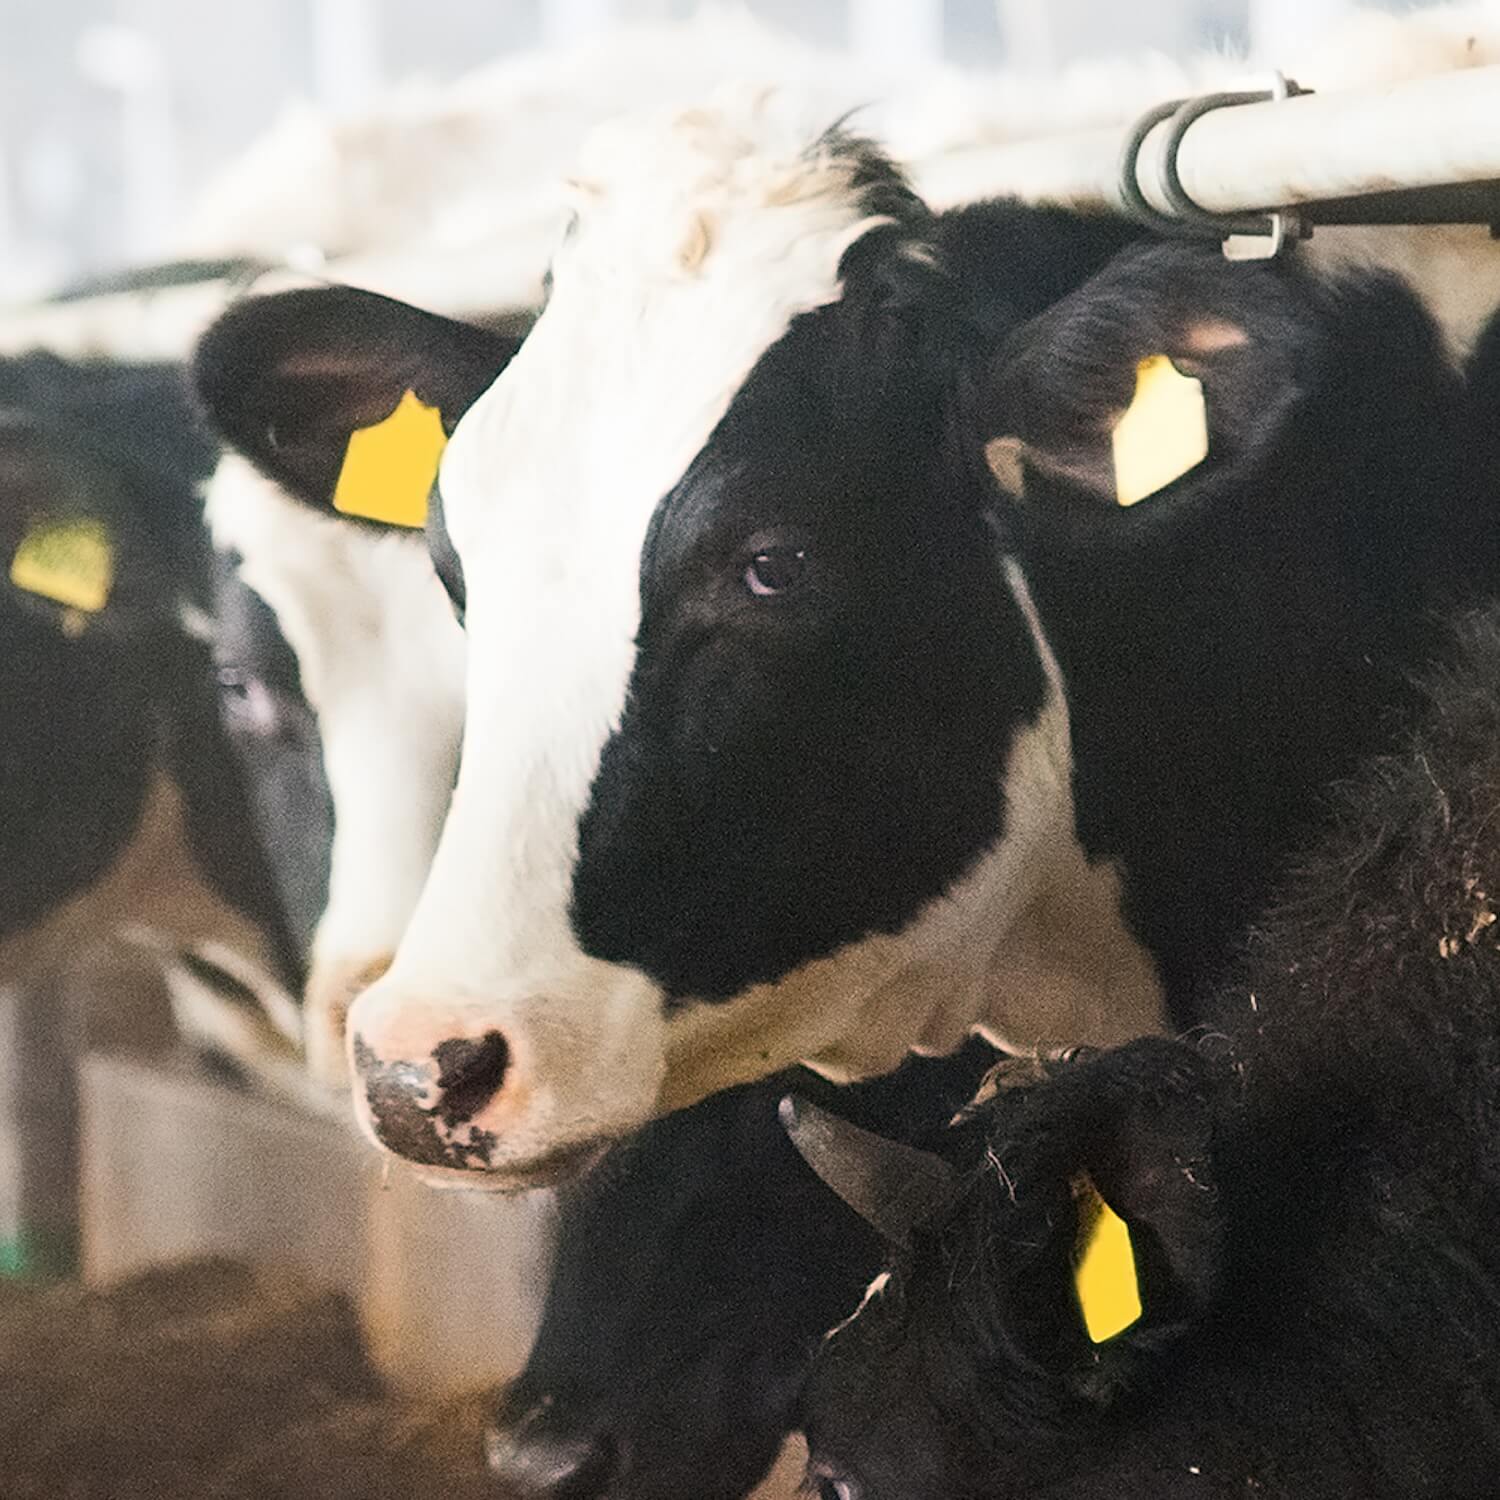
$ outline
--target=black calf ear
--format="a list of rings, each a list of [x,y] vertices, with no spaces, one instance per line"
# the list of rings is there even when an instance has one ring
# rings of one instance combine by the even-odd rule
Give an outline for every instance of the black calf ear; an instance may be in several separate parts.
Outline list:
[[[225,441],[293,495],[314,507],[396,525],[421,525],[441,446],[469,406],[489,387],[519,347],[520,339],[453,321],[376,294],[348,287],[328,287],[250,298],[229,309],[200,339],[192,364],[193,381],[209,418]]]
[[[1018,497],[1054,486],[1109,506],[1128,506],[1244,472],[1275,445],[1312,379],[1311,358],[1316,309],[1302,304],[1285,274],[1262,265],[1228,262],[1212,247],[1160,245],[1125,250],[1084,286],[1014,332],[991,369],[981,422],[990,465],[1002,487]]]
[[[1080,1391],[1103,1402],[1140,1377],[1143,1359],[1174,1342],[1207,1307],[1217,1291],[1223,1266],[1222,1215],[1211,1154],[1219,1081],[1203,1057],[1185,1044],[1147,1040],[1082,1063],[1078,1088],[1088,1094],[1089,1125],[1072,1176],[1079,1217],[1073,1281],[1092,1357],[1077,1378]]]

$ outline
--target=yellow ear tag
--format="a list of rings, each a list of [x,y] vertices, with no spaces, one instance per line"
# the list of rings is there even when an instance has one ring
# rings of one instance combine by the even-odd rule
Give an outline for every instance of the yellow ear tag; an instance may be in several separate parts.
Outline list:
[[[113,550],[106,525],[94,519],[41,522],[26,533],[11,562],[9,577],[15,587],[87,614],[99,613],[106,605],[113,585]]]
[[[1078,1199],[1079,1227],[1074,1276],[1075,1288],[1089,1338],[1095,1344],[1106,1341],[1136,1323],[1143,1311],[1128,1225],[1102,1199],[1093,1184],[1085,1176],[1074,1185]]]
[[[429,496],[447,440],[438,409],[424,403],[408,389],[390,416],[378,423],[355,431],[350,438],[333,497],[334,509],[343,514],[401,527],[420,528],[425,525]]]
[[[1128,507],[1151,495],[1199,465],[1208,456],[1208,432],[1206,408],[1201,381],[1178,371],[1166,355],[1156,355],[1139,362],[1134,398],[1113,432],[1112,445],[1118,504]]]

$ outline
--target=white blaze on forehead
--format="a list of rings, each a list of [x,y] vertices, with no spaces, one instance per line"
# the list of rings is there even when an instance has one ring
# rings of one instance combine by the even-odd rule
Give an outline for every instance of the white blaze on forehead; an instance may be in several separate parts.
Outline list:
[[[329,899],[315,939],[315,964],[365,960],[392,953],[410,916],[436,848],[454,777],[463,713],[464,638],[433,571],[421,534],[383,533],[324,515],[293,500],[240,458],[224,458],[207,491],[206,512],[216,546],[240,554],[242,578],[268,604],[297,659],[302,688],[317,716],[335,817]]]

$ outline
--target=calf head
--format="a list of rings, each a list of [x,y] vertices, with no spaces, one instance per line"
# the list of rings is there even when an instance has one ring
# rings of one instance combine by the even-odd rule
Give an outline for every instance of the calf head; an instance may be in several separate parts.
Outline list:
[[[344,1080],[344,1016],[354,995],[387,967],[430,863],[454,778],[462,719],[463,638],[430,564],[420,530],[427,485],[413,494],[398,451],[392,466],[365,476],[382,515],[405,510],[407,526],[366,518],[365,510],[335,508],[340,478],[354,433],[378,427],[410,393],[451,425],[510,358],[517,342],[345,287],[249,299],[234,308],[203,338],[193,372],[209,417],[237,452],[224,459],[208,491],[206,511],[220,554],[214,615],[215,651],[227,727],[245,764],[269,842],[282,852],[278,872],[308,970],[305,987],[305,1039],[310,1070],[330,1085]]]
[[[542,1324],[525,1369],[497,1407],[490,1443],[492,1466],[508,1490],[529,1496],[655,1500],[729,1500],[752,1489],[792,1427],[794,1398],[824,1330],[850,1310],[881,1261],[880,1238],[858,1215],[830,1198],[778,1125],[777,1105],[787,1087],[817,1098],[829,1109],[900,1139],[931,1132],[970,1096],[994,1051],[973,1041],[953,1059],[911,1059],[889,1078],[840,1090],[805,1072],[732,1090],[648,1126],[562,1196],[557,1255]]]
[[[980,1102],[955,1126],[943,1149],[961,1165],[951,1199],[906,1232],[889,1270],[871,1288],[857,1314],[828,1334],[801,1400],[801,1420],[809,1442],[811,1477],[826,1500],[929,1500],[1028,1494],[1099,1434],[1106,1411],[1150,1382],[1168,1351],[1210,1303],[1221,1271],[1221,1216],[1210,1160],[1221,1079],[1198,1052],[1182,1044],[1147,1039],[1116,1050],[1045,1067],[1029,1062],[1001,1063]],[[1141,1312],[1136,1322],[1098,1343],[1092,1342],[1078,1288],[1080,1239],[1096,1193],[1128,1226]],[[888,1234],[902,1230],[890,1218],[891,1192],[915,1169],[888,1144],[825,1128],[806,1149],[810,1160],[837,1189],[876,1208]]]

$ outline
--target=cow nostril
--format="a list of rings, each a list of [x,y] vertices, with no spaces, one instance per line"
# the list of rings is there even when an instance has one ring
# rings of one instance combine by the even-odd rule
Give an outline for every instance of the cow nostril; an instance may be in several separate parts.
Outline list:
[[[486,1435],[486,1449],[489,1468],[519,1500],[594,1500],[616,1474],[615,1449],[610,1439],[551,1439],[539,1436],[527,1438],[522,1427],[512,1431],[491,1428]]]
[[[441,1097],[436,1113],[450,1128],[473,1118],[500,1090],[509,1066],[509,1048],[503,1034],[492,1030],[478,1040],[452,1039],[442,1042],[431,1054],[439,1069],[437,1084]]]

